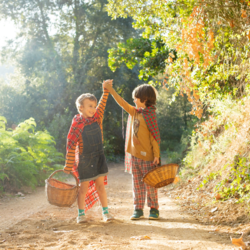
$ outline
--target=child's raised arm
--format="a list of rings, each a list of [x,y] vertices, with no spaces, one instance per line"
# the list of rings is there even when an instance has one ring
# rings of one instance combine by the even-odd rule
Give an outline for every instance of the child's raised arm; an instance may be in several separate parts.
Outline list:
[[[119,105],[127,112],[131,115],[134,115],[135,111],[135,108],[124,100],[112,87],[113,80],[107,80],[103,82],[103,87],[109,90],[112,95],[118,104]]]
[[[107,99],[108,99],[109,91],[109,90],[103,87],[103,93],[101,97],[97,107],[97,111],[99,115],[101,120],[103,119],[101,118],[103,118],[106,105]]]

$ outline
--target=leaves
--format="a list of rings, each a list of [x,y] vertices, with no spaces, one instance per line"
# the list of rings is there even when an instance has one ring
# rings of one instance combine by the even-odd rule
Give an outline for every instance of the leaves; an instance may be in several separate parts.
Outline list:
[[[240,238],[236,239],[237,238],[232,238],[230,237],[232,244],[236,245],[237,246],[241,247],[242,250],[248,249],[247,248],[247,247],[243,240],[243,232],[242,235]]]
[[[165,60],[166,69],[163,76],[168,77],[167,84],[176,88],[181,94],[186,93],[190,102],[193,106],[192,114],[201,119],[203,114],[203,101],[229,97],[240,98],[247,93],[250,77],[248,70],[249,66],[250,51],[248,46],[249,38],[249,25],[247,19],[250,13],[250,6],[244,1],[239,0],[235,1],[218,1],[206,0],[201,2],[197,1],[152,1],[150,4],[145,1],[117,1],[109,0],[107,9],[109,14],[114,18],[131,16],[135,21],[134,27],[144,30],[143,37],[152,40],[156,40],[160,37],[167,47],[175,49],[178,55],[177,58],[168,56]],[[147,80],[149,75],[153,75],[151,69],[142,63],[149,58],[146,52],[140,62],[132,57],[133,63],[127,65],[132,67],[137,61],[143,66],[140,76]],[[117,67],[124,60],[118,61]],[[161,82],[165,85],[165,79]]]
[[[220,200],[222,198],[220,194],[218,192],[215,196],[216,201],[217,200]]]
[[[155,76],[159,74],[164,72],[167,63],[166,61],[171,54],[172,61],[176,59],[177,55],[175,50],[168,48],[161,38],[154,39],[138,38],[140,39],[133,38],[126,40],[126,43],[119,43],[117,48],[113,48],[108,50],[109,54],[109,66],[113,72],[114,71],[121,66],[124,62],[128,68],[133,69],[134,65],[139,65],[141,68],[139,76],[139,79],[148,80],[149,77]]]
[[[173,183],[176,184],[179,182],[180,182],[180,178],[177,176],[176,176]]]
[[[35,129],[36,124],[34,119],[31,118],[21,123],[20,123],[14,131],[2,131],[0,134],[0,189],[3,191],[5,187],[6,183],[12,183],[12,188],[20,187],[22,185],[32,186],[33,187],[44,182],[45,177],[46,177],[43,171],[44,169],[48,170],[48,174],[56,168],[63,168],[60,164],[64,159],[62,154],[57,152],[54,146],[54,139],[46,131],[44,132],[40,131],[36,132]]]
[[[3,131],[5,130],[5,125],[7,122],[6,118],[2,116],[0,116],[0,130],[4,130]]]

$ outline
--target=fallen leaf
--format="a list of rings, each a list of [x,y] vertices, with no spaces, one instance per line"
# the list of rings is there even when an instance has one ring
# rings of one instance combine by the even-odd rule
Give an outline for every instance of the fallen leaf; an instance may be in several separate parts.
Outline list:
[[[242,250],[245,250],[247,247],[245,243],[243,241],[243,232],[241,237],[237,239],[233,238],[230,237],[230,238],[232,242],[232,244],[233,244],[242,248]]]
[[[131,237],[131,239],[136,240],[147,240],[152,239],[150,237],[145,235],[146,236],[135,236]]]
[[[175,184],[179,182],[180,180],[181,179],[177,176],[176,176],[173,182]]]
[[[216,200],[220,200],[221,199],[221,195],[219,193],[215,195]]]

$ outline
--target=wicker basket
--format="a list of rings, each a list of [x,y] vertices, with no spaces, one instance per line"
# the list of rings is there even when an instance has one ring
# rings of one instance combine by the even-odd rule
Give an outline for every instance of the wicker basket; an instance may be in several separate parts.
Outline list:
[[[75,178],[76,182],[76,185],[73,185],[62,182],[52,178],[52,176],[59,172],[63,172],[63,170],[57,170],[51,174],[49,178],[45,180],[45,190],[48,202],[53,205],[55,205],[61,207],[70,207],[76,200],[78,193],[79,186],[78,181],[78,180],[72,173],[71,175]]]
[[[152,187],[158,188],[166,186],[174,182],[175,177],[177,173],[179,166],[178,164],[167,164],[156,168],[150,171],[146,174],[144,175],[143,180],[145,183]]]

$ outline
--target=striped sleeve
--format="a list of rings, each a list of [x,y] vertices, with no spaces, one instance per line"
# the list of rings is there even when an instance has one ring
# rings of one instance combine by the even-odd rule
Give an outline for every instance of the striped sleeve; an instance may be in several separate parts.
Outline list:
[[[66,159],[65,163],[64,170],[68,172],[71,172],[74,164],[76,160],[75,157],[76,145],[73,145],[71,149],[66,153]],[[80,136],[79,139],[79,153],[81,154],[83,151],[83,143],[82,136]]]
[[[72,148],[67,151],[66,156],[66,160],[64,168],[65,171],[70,172],[71,172],[75,161],[75,149],[76,145],[73,145]]]
[[[97,109],[97,110],[98,113],[101,121],[103,118],[106,105],[107,99],[108,99],[109,91],[106,89],[105,88],[102,96],[99,102]]]
[[[79,141],[79,154],[82,154],[83,150],[83,142],[82,137],[80,134]]]

